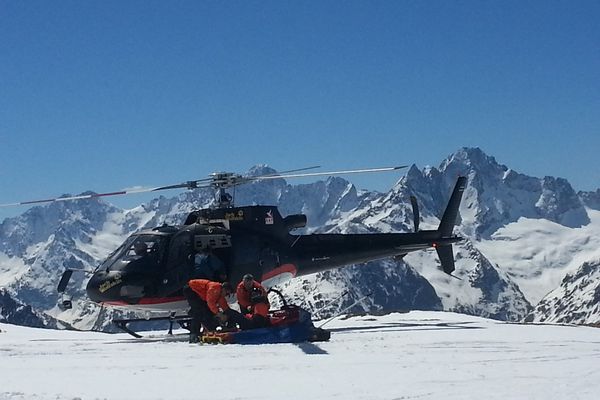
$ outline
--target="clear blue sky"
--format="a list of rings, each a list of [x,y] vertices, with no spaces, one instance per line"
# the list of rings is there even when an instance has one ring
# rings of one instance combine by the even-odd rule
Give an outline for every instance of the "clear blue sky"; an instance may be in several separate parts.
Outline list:
[[[89,190],[109,191],[137,185],[153,186],[200,178],[216,170],[243,172],[256,163],[266,163],[280,170],[320,164],[324,170],[405,164],[434,165],[461,146],[477,146],[519,172],[535,176],[551,175],[567,178],[577,190],[596,190],[600,183],[600,1],[172,1],[1,1],[0,9],[0,204]],[[399,174],[351,178],[360,187],[383,190],[393,185]],[[23,212],[24,208],[0,210],[0,218]]]

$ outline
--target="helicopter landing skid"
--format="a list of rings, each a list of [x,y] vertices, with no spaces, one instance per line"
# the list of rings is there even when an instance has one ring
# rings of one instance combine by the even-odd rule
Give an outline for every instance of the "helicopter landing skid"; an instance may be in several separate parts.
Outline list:
[[[134,331],[127,326],[129,323],[136,322],[165,321],[169,321],[169,329],[168,334],[171,335],[173,334],[173,323],[176,322],[183,328],[189,330],[189,325],[191,318],[186,315],[182,315],[178,316],[173,313],[173,314],[167,317],[136,318],[130,319],[117,319],[111,320],[118,328],[136,338],[142,338],[143,336]]]

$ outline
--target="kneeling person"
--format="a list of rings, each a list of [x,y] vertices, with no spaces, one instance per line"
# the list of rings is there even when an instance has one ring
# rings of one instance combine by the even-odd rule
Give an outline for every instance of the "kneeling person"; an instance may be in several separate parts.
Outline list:
[[[269,326],[270,322],[268,317],[268,313],[270,306],[267,295],[267,291],[259,282],[255,281],[253,276],[250,274],[246,274],[238,285],[236,291],[236,295],[241,312],[245,314],[251,314],[252,327],[257,328]]]
[[[190,306],[190,315],[192,318],[190,329],[190,342],[195,342],[199,341],[200,326],[203,326],[206,331],[215,331],[218,325],[217,320],[223,324],[228,321],[239,324],[242,329],[246,328],[247,323],[244,317],[239,313],[230,309],[225,297],[232,293],[232,286],[227,282],[222,283],[210,281],[205,279],[194,279],[189,281],[183,292]]]

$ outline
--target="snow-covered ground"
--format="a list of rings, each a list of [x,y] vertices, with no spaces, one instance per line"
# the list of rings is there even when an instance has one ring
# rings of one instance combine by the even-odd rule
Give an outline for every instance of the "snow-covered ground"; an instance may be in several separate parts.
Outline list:
[[[261,399],[466,399],[597,399],[600,391],[600,329],[580,326],[518,325],[445,312],[412,312],[405,314],[338,318],[326,326],[333,331],[330,342],[317,343],[261,345],[193,345],[186,342],[187,336],[182,332],[169,339],[157,333],[144,339],[134,339],[125,334],[114,334],[45,330],[0,324],[0,399]]]

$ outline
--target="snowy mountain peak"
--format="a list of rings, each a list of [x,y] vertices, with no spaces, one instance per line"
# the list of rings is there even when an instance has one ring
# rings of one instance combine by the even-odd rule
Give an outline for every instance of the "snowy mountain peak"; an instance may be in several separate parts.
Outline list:
[[[87,235],[92,235],[102,228],[108,214],[122,211],[98,199],[50,203],[46,206],[40,206],[34,207],[17,217],[5,219],[0,226],[0,250],[12,255],[23,256],[28,246],[38,243],[47,241],[51,236],[57,234],[59,227],[65,235],[81,239]]]
[[[600,189],[597,189],[595,192],[591,191],[590,192],[586,192],[582,191],[578,193],[579,196],[585,205],[590,208],[600,211]]]
[[[561,323],[600,324],[600,259],[595,259],[583,263],[574,273],[568,274],[563,278],[560,286],[550,293],[538,304],[533,312],[527,317],[527,321]]]
[[[277,171],[266,164],[258,164],[256,165],[255,165],[249,169],[246,175],[251,177],[275,174],[277,173]]]
[[[541,181],[541,193],[536,205],[541,215],[548,219],[569,227],[580,227],[590,222],[586,212],[580,199],[570,184],[566,179],[546,176]]]
[[[427,174],[417,168],[417,167],[414,163],[409,169],[404,177],[399,180],[394,187],[395,191],[402,187],[409,187],[414,189],[423,188],[427,183],[428,178],[431,179]]]
[[[495,174],[506,171],[508,169],[506,166],[498,164],[494,157],[490,156],[485,153],[479,147],[473,148],[463,147],[446,158],[440,165],[439,170],[443,173],[448,174],[457,173],[461,175],[468,175],[466,171],[476,171],[481,174],[486,175],[491,174]]]
[[[479,148],[463,148],[447,158],[440,166],[440,171],[444,177],[444,183],[458,175],[465,175],[470,178],[461,209],[467,226],[466,231],[471,231],[486,238],[505,224],[516,221],[521,217],[542,218],[570,227],[580,227],[590,222],[582,202],[568,182],[561,178],[546,177],[541,179],[524,175],[496,162],[495,158],[487,155]]]

